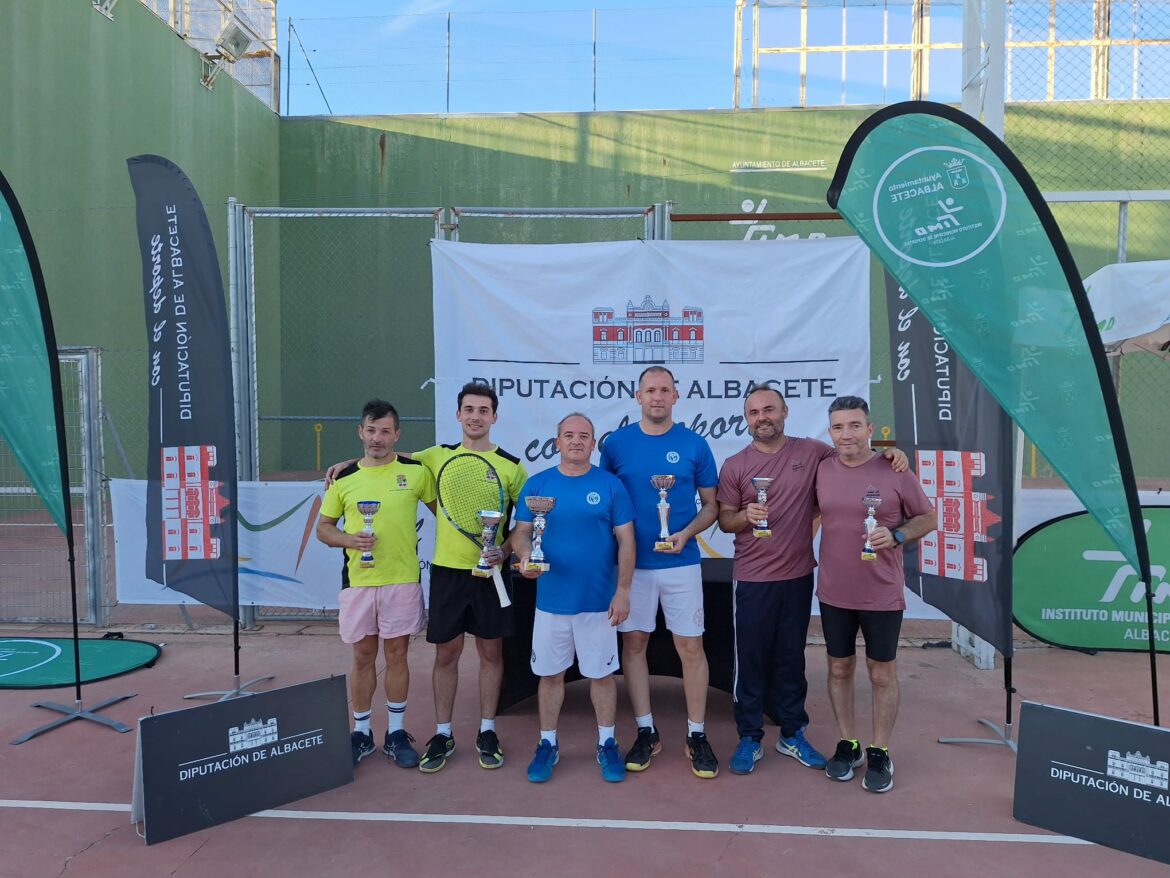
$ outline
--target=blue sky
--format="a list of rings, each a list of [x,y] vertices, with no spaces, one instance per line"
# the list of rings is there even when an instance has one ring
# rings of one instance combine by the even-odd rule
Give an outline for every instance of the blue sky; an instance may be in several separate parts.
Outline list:
[[[295,115],[327,113],[322,89],[334,115],[361,114],[444,113],[448,108],[446,76],[447,11],[451,13],[452,63],[449,112],[495,112],[580,111],[593,109],[592,6],[581,0],[410,0],[401,3],[370,0],[281,0],[278,4],[280,52],[289,72],[290,93],[283,104]],[[598,110],[727,107],[731,105],[734,4],[731,0],[606,0],[598,6],[597,106]],[[290,16],[322,85],[318,88],[295,36],[290,50],[285,46]]]

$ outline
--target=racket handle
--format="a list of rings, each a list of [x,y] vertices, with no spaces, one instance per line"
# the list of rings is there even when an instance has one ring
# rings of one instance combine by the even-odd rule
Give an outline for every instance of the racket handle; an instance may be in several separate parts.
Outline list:
[[[493,566],[491,570],[491,576],[496,589],[501,607],[504,608],[511,606],[511,601],[506,590],[499,566]]]

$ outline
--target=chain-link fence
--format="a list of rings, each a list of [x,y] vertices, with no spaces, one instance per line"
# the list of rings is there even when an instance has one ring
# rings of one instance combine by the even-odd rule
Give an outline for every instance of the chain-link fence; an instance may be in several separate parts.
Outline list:
[[[0,573],[0,621],[65,623],[73,620],[67,541],[36,494],[10,447],[0,438],[0,557],[4,558]],[[103,566],[107,550],[106,512],[97,473],[101,452],[97,413],[100,409],[97,352],[92,350],[70,350],[59,355],[66,437],[78,599],[78,620],[84,623],[101,622],[110,598],[101,596]]]

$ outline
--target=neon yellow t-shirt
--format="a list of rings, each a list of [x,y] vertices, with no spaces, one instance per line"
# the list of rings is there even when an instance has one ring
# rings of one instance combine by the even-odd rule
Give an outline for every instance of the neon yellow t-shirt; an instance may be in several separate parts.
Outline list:
[[[381,504],[372,522],[377,539],[373,552],[374,566],[366,569],[360,566],[361,553],[355,550],[343,550],[346,557],[342,575],[342,587],[363,587],[418,582],[420,569],[417,551],[418,502],[429,503],[436,499],[435,481],[431,471],[417,461],[399,457],[393,462],[382,466],[366,467],[354,463],[341,472],[326,492],[321,511],[324,516],[344,520],[343,527],[345,533],[359,533],[366,524],[356,505],[362,501],[377,501]]]
[[[478,451],[467,448],[460,444],[438,445],[412,454],[414,459],[423,463],[435,479],[445,462],[457,454],[470,453],[484,458],[496,470],[508,501],[504,522],[497,534],[497,544],[503,543],[507,532],[506,523],[510,520],[513,507],[527,478],[527,473],[520,459],[497,447],[490,451]],[[436,516],[436,543],[434,563],[449,568],[469,570],[476,566],[481,550],[449,522],[440,510]]]

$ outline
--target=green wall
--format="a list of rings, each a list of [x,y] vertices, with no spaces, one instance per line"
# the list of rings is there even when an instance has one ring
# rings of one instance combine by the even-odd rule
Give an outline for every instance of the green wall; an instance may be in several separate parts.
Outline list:
[[[873,108],[841,109],[285,119],[280,127],[281,199],[289,207],[458,206],[558,207],[643,206],[671,199],[676,213],[740,213],[746,200],[769,211],[825,211],[824,195],[845,140]],[[357,410],[365,396],[377,390],[395,401],[406,414],[430,414],[432,396],[418,387],[431,375],[432,350],[429,264],[421,247],[384,240],[377,246],[339,231],[335,220],[313,220],[323,224],[319,236],[302,229],[293,240],[285,240],[290,221],[282,221],[281,276],[266,278],[283,303],[279,327],[268,330],[269,338],[303,336],[306,343],[277,349],[260,334],[261,412],[340,415]],[[1013,105],[1008,111],[1006,137],[1044,190],[1158,189],[1170,175],[1170,103]],[[641,235],[641,223],[465,219],[460,224],[461,241],[538,242]],[[1084,276],[1116,258],[1117,205],[1060,205],[1054,209]],[[878,425],[892,419],[884,296],[876,265],[872,285],[872,374],[884,378],[870,390]],[[266,429],[266,468],[312,468],[316,437],[308,423]],[[1165,258],[1170,205],[1137,205],[1131,215],[1129,260]],[[1162,363],[1133,362],[1137,382],[1122,382],[1125,411],[1146,426]],[[321,368],[322,358],[348,338],[376,356],[364,358],[356,380]],[[1157,432],[1141,427],[1131,438],[1141,472],[1165,474]],[[742,238],[747,228],[723,223],[674,224],[674,238]],[[326,424],[322,435],[324,460],[345,456],[354,445],[349,429]],[[779,231],[788,234],[848,234],[842,222],[791,223]],[[815,170],[732,172],[736,163],[797,163]],[[331,261],[329,281],[295,264],[317,246],[316,265]],[[407,426],[404,442],[414,445],[431,439],[425,427]],[[331,302],[323,306],[318,290],[332,286]]]
[[[174,161],[187,172],[205,204],[226,278],[226,206],[229,195],[253,204],[278,201],[278,117],[224,73],[210,92],[200,84],[201,58],[164,23],[138,2],[120,2],[111,21],[94,11],[88,2],[10,2],[0,7],[0,58],[4,58],[0,87],[0,165],[26,213],[44,271],[59,344],[102,347],[103,398],[139,478],[145,466],[146,355],[140,257],[137,246],[133,196],[124,160],[136,154],[157,153]],[[115,477],[125,474],[106,433],[107,473]]]

